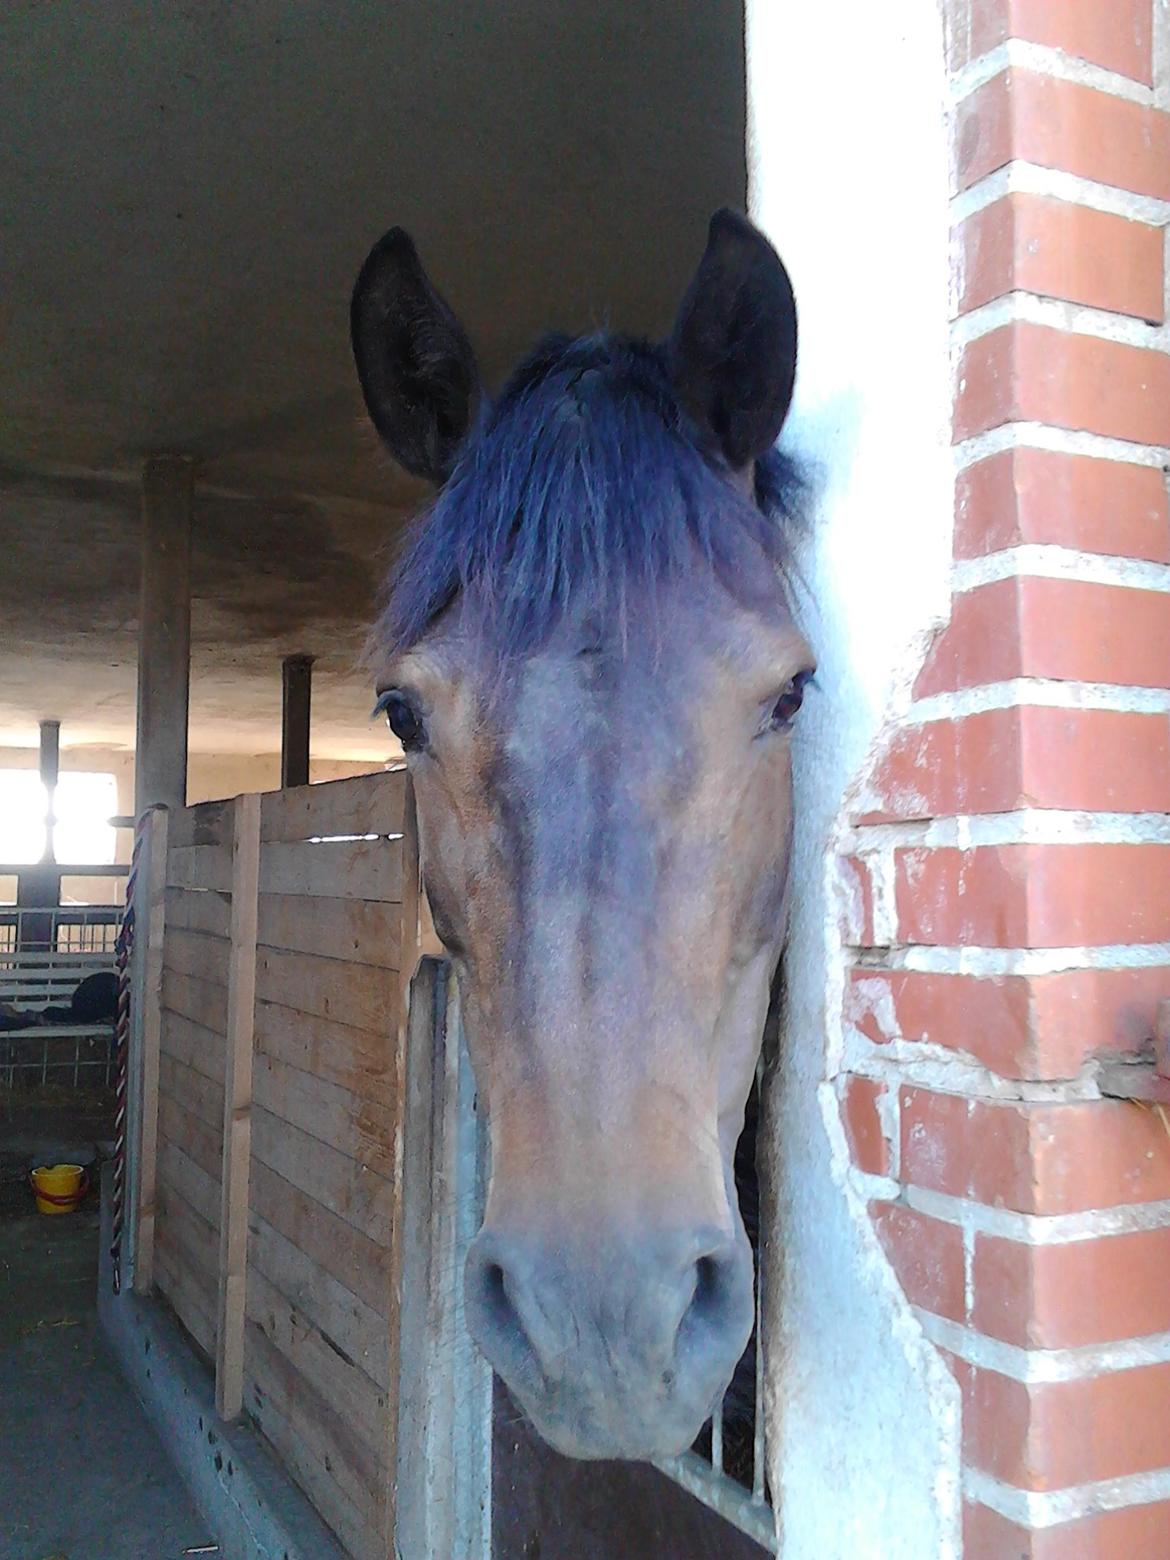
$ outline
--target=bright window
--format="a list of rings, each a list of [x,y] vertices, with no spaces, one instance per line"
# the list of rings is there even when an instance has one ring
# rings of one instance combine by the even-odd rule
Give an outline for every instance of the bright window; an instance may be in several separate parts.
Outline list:
[[[115,860],[116,832],[108,821],[117,813],[117,791],[115,777],[108,773],[70,772],[60,775],[56,792],[54,850],[58,862],[80,865],[109,865]],[[35,770],[0,771],[0,863],[32,864],[41,860],[44,854],[48,800],[45,788]]]

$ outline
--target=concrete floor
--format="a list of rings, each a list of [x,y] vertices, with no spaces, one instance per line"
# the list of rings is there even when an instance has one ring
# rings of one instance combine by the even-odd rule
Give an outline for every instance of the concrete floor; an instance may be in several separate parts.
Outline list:
[[[75,1100],[21,1101],[10,1093],[0,1097],[0,1560],[166,1560],[196,1553],[216,1553],[201,1546],[214,1544],[141,1407],[107,1351],[96,1313],[99,1219],[96,1193],[76,1214],[50,1219],[36,1213],[22,1179],[33,1144],[72,1146],[78,1157],[106,1134],[108,1103],[99,1101],[79,1110]]]

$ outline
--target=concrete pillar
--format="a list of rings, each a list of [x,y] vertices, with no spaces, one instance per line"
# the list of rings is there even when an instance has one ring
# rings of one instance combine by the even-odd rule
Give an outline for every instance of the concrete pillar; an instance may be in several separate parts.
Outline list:
[[[148,458],[143,468],[136,757],[135,810],[138,815],[155,803],[181,808],[186,802],[190,652],[190,551],[193,496],[193,465],[188,457],[165,455]]]
[[[309,781],[310,727],[311,685],[313,657],[305,654],[286,656],[282,663],[282,720],[281,787],[306,785]]]
[[[46,837],[42,860],[50,862],[55,861],[54,828],[56,820],[56,793],[59,775],[60,722],[56,720],[41,720],[40,728],[39,773],[46,792]]]

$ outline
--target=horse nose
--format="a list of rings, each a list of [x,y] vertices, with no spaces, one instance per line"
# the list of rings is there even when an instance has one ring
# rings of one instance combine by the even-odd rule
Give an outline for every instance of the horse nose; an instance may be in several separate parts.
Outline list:
[[[719,1229],[699,1229],[574,1253],[561,1243],[547,1248],[485,1228],[471,1245],[465,1276],[466,1319],[480,1349],[554,1444],[582,1456],[645,1456],[679,1450],[693,1438],[725,1388],[750,1334],[754,1312],[751,1253],[746,1241]]]

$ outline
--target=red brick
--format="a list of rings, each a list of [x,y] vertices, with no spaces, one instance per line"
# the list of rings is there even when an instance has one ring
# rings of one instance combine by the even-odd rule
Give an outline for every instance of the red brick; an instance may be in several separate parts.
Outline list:
[[[983,1506],[971,1504],[964,1507],[964,1560],[1165,1560],[1170,1550],[1170,1503],[1162,1501],[1094,1514],[1074,1521],[1029,1532]]]
[[[1125,812],[1170,811],[1170,716],[1105,710],[1025,706],[986,711],[963,717],[897,729],[869,784],[868,806],[855,817],[861,823],[1003,812],[1025,807]]]
[[[1150,85],[1152,78],[1152,0],[966,0],[948,5],[948,62],[955,71],[1013,38],[1046,46]]]
[[[961,356],[954,414],[954,435],[956,442],[1015,421],[1036,422],[1071,430],[1080,430],[1139,443],[1170,445],[1170,356],[1162,352],[1019,320],[990,331],[969,343]]]
[[[972,1322],[981,1332],[1024,1348],[1067,1348],[1170,1331],[1170,1227],[1059,1244],[1029,1245],[977,1233],[974,1253]]]
[[[957,1226],[931,1218],[901,1204],[876,1202],[870,1204],[870,1211],[881,1242],[910,1304],[956,1321],[965,1320],[965,1281],[962,1231]]]
[[[907,1087],[901,1094],[901,1174],[902,1182],[1022,1212],[1053,1214],[1170,1198],[1170,1141],[1156,1113],[1127,1102],[1103,1100],[1058,1104],[977,1099]]]
[[[889,1147],[879,1113],[879,1103],[886,1091],[884,1085],[870,1078],[850,1074],[844,1081],[841,1111],[854,1162],[864,1172],[879,1175],[888,1175],[890,1171]]]
[[[1163,234],[1152,225],[1047,196],[1015,192],[970,216],[956,231],[960,285],[960,314],[1018,290],[1160,323],[1164,314]]]
[[[1170,198],[1170,115],[1149,105],[1136,103],[1083,85],[1015,67],[1001,73],[965,97],[956,110],[953,134],[956,188],[964,189],[1013,160],[1022,160],[1160,199]]]
[[[1170,941],[1170,844],[1009,844],[969,849],[912,847],[895,851],[895,893],[899,942],[927,945],[1032,948],[1092,946]]]
[[[964,1395],[963,1434],[965,1456],[975,1467],[1022,1489],[1049,1490],[1155,1470],[1170,1464],[1170,1416],[1165,1409],[1170,1397],[1170,1364],[1157,1364],[1064,1382],[1025,1384],[990,1370],[976,1369]]]
[[[999,452],[963,470],[956,482],[955,556],[965,560],[1025,543],[1059,545],[1081,550],[1164,562],[1170,560],[1170,510],[1165,475],[1160,468],[1027,448]]]
[[[859,857],[839,857],[839,869],[843,898],[843,938],[848,946],[871,947],[874,941],[873,903],[873,889],[868,866]]]
[[[955,597],[950,621],[932,645],[914,689],[917,697],[1024,676],[1164,688],[1170,666],[1170,593],[1072,580],[1020,575],[976,587]]]
[[[920,1041],[966,1053],[1001,1076],[1033,1080],[1063,1079],[1076,1076],[1090,1057],[1103,1053],[1135,1052],[1153,1033],[1158,1000],[1170,994],[1170,966],[1151,966],[1129,969],[1064,971],[1045,975],[982,977],[970,975],[854,968],[846,991],[845,1018],[877,1044],[893,1040]]]

